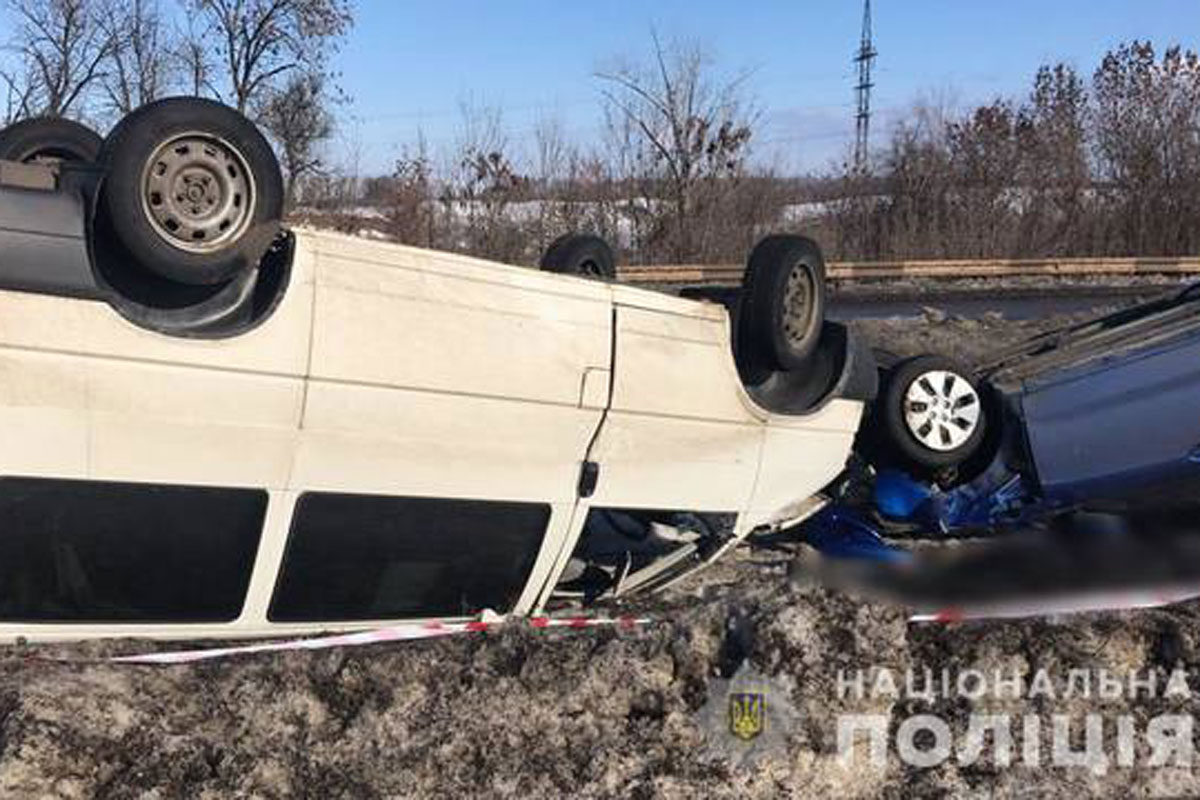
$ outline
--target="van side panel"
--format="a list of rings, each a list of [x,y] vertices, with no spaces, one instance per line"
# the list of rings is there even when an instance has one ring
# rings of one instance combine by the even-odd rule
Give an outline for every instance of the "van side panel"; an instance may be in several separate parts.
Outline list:
[[[5,446],[0,449],[0,475],[45,476],[264,488],[286,487],[301,414],[308,357],[312,298],[311,270],[304,254],[299,252],[287,294],[274,314],[253,332],[227,340],[196,340],[165,336],[134,326],[103,302],[0,290],[0,429],[5,430]]]
[[[574,502],[580,463],[602,411],[562,406],[314,380],[310,385],[305,409],[304,430],[291,480],[295,488],[503,500]]]
[[[276,311],[259,327],[243,335],[228,339],[202,340],[168,336],[141,328],[121,317],[108,303],[13,291],[0,291],[0,347],[155,363],[165,363],[251,373],[300,377],[306,371],[309,347],[308,334],[312,303],[311,254],[298,247],[287,292]]]
[[[732,361],[727,318],[719,307],[688,303],[693,315],[621,304],[617,306],[615,373],[612,406],[590,458],[601,466],[593,505],[626,508],[664,508],[699,511],[742,511],[750,501],[762,445],[763,423],[748,404]]]
[[[303,393],[302,379],[107,358],[0,348],[0,424],[5,430],[5,446],[0,449],[0,475],[66,477],[268,488],[287,485]]]
[[[584,372],[590,368],[609,368],[611,315],[607,288],[502,265],[481,266],[448,255],[339,240],[338,246],[321,252],[311,372],[314,381],[334,381],[573,406],[577,406]]]
[[[604,411],[594,392],[584,389],[609,368],[612,316],[606,287],[499,265],[485,265],[428,252],[339,239],[335,248],[322,246],[318,267],[312,362],[303,422],[304,432],[292,480],[295,488],[366,491],[405,495],[573,503],[581,460]]]
[[[855,400],[834,399],[807,416],[773,415],[765,433],[761,467],[747,515],[747,524],[756,525],[776,522],[793,514],[797,503],[822,491],[845,469],[863,411],[863,403]]]
[[[733,361],[728,318],[722,307],[667,298],[642,302],[642,294],[617,286],[617,336],[612,407],[591,456],[601,467],[594,505],[741,512],[740,531],[779,520],[797,504],[820,492],[844,469],[862,415],[861,401],[836,399],[805,415],[773,414],[756,406],[746,393]]]

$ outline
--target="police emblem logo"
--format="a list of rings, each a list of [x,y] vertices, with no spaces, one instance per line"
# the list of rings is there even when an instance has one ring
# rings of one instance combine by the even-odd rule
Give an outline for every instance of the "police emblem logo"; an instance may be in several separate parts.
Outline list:
[[[729,722],[730,732],[735,736],[745,741],[749,741],[759,736],[763,731],[765,726],[766,704],[765,693],[734,693],[729,695]]]

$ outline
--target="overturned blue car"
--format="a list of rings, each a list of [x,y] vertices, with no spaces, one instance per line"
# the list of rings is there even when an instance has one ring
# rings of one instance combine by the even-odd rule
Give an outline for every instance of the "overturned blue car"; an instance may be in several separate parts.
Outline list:
[[[803,536],[828,554],[893,558],[903,553],[887,541],[994,533],[1091,512],[1123,514],[1197,505],[1200,486],[1200,287],[1199,283],[1177,293],[1080,324],[1042,334],[967,367],[934,354],[903,360],[881,355],[881,388],[858,440],[857,457],[832,492],[832,502],[803,526]]]

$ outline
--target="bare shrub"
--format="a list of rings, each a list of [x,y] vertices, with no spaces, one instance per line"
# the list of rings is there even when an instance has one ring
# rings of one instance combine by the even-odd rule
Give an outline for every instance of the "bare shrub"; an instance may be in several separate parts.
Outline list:
[[[754,117],[743,94],[745,76],[722,78],[713,74],[712,63],[699,46],[679,43],[667,47],[653,34],[650,63],[624,65],[598,73],[609,109],[610,135],[622,151],[619,166],[647,204],[629,209],[635,231],[642,235],[641,250],[651,260],[665,259],[681,263],[706,257],[705,220],[710,220],[722,194],[715,186],[737,179],[744,173]]]
[[[394,173],[385,184],[377,184],[376,191],[380,191],[387,217],[388,231],[394,238],[403,243],[427,247],[437,247],[441,240],[438,224],[438,207],[432,165],[425,142],[422,137],[414,149],[405,151],[396,164]]]

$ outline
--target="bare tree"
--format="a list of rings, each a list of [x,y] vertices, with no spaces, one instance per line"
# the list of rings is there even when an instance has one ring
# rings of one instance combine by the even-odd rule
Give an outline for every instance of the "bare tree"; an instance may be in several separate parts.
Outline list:
[[[175,44],[170,41],[157,0],[106,0],[101,17],[101,26],[113,44],[109,51],[108,68],[102,80],[107,106],[117,114],[125,114],[164,95],[171,80],[171,54]]]
[[[278,144],[285,175],[285,205],[290,208],[294,205],[296,187],[302,178],[321,169],[322,161],[318,151],[320,144],[330,138],[334,129],[334,119],[329,109],[325,76],[318,72],[294,73],[282,88],[271,92],[266,98],[258,115],[261,122]]]
[[[669,223],[659,232],[673,258],[681,262],[696,256],[700,248],[692,218],[699,210],[702,183],[737,174],[743,169],[754,122],[744,97],[745,75],[720,80],[711,73],[711,63],[698,46],[682,44],[665,47],[656,34],[652,34],[652,59],[648,65],[627,65],[596,74],[605,83],[602,92],[611,110],[610,119],[617,123],[616,135],[627,139],[631,133],[638,150],[634,157],[655,181],[660,182],[670,211]]]
[[[1115,231],[1130,254],[1192,252],[1200,246],[1200,99],[1200,55],[1175,47],[1167,49],[1159,59],[1151,43],[1134,41],[1107,54],[1093,77],[1095,146],[1101,172],[1114,213]]]
[[[22,62],[16,70],[0,70],[0,82],[3,86],[4,96],[3,114],[0,118],[0,123],[7,125],[34,114],[33,105],[36,82],[32,73],[31,65]]]
[[[322,71],[329,52],[350,27],[352,20],[349,0],[191,0],[193,10],[205,20],[211,31],[213,52],[227,83],[228,101],[244,113],[286,73],[299,70],[309,72]]]
[[[1021,137],[1023,171],[1019,178],[1028,198],[1022,211],[1021,230],[1017,238],[1015,255],[1024,256],[1089,252],[1096,246],[1092,239],[1094,226],[1088,224],[1088,207],[1092,178],[1088,155],[1088,95],[1082,80],[1071,66],[1062,63],[1039,68],[1028,102],[1021,112],[1026,122]]]
[[[201,96],[208,93],[219,94],[212,84],[212,76],[213,68],[209,46],[205,43],[203,31],[198,27],[195,17],[188,15],[185,28],[177,29],[174,37],[174,47],[169,51],[168,55],[178,75],[184,92],[194,96]]]
[[[26,115],[65,116],[74,110],[92,84],[102,78],[104,65],[113,47],[113,37],[101,22],[100,10],[96,0],[7,0],[17,22],[11,45],[24,65],[24,71],[6,77],[10,90],[18,80],[24,85],[14,93],[21,97],[20,104]]]
[[[960,256],[983,257],[1006,255],[1013,242],[1021,198],[1018,191],[1023,153],[1020,143],[1028,123],[1009,100],[998,99],[989,104],[981,106],[965,117],[950,124],[948,131],[949,163],[953,181],[953,191],[948,194],[951,242]]]
[[[544,248],[553,238],[569,230],[580,230],[582,221],[579,212],[581,205],[571,201],[575,188],[570,182],[578,154],[566,138],[561,122],[557,117],[546,116],[537,120],[533,133],[533,157],[530,170],[531,196],[537,199],[536,228],[533,232],[539,249]]]
[[[948,203],[952,180],[946,136],[947,125],[942,107],[923,104],[918,105],[911,121],[898,125],[893,132],[889,151],[885,159],[889,197],[885,205],[882,236],[884,240],[877,249],[868,250],[862,255],[910,257],[924,251],[934,252],[939,256],[944,255],[947,240],[952,230]]]

